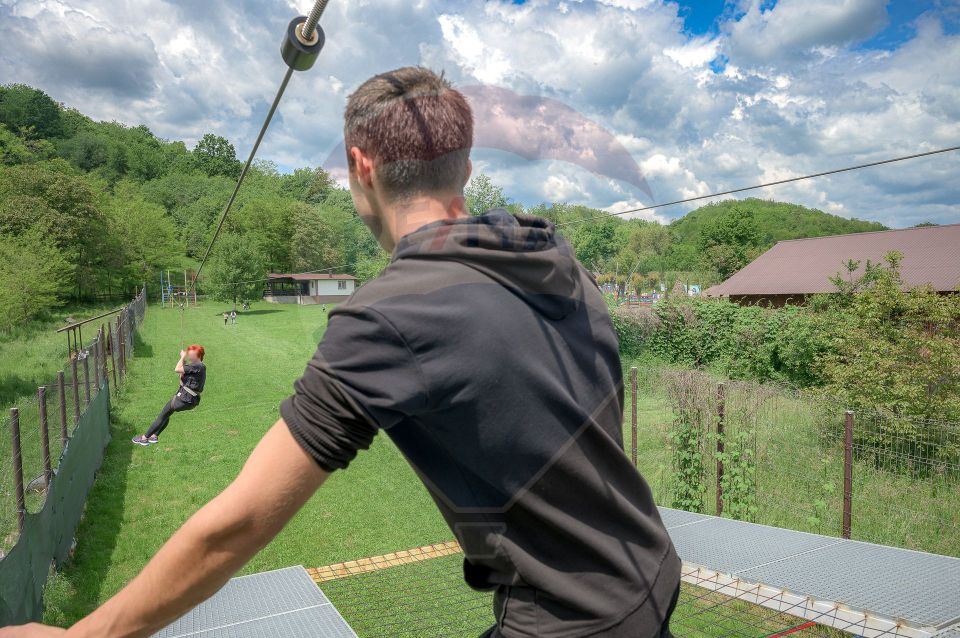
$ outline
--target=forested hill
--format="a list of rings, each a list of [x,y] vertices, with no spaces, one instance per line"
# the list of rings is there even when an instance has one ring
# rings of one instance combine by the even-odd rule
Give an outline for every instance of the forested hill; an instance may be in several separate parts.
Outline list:
[[[887,227],[877,222],[845,218],[791,203],[751,198],[741,200],[728,200],[703,206],[672,222],[670,228],[679,243],[696,243],[703,228],[734,208],[748,209],[752,212],[761,243],[770,246],[783,240],[882,230],[887,230]]]
[[[669,226],[674,244],[672,264],[674,268],[691,270],[702,264],[708,236],[716,233],[717,227],[745,213],[749,218],[747,237],[728,237],[727,239],[750,245],[754,253],[765,250],[782,240],[884,230],[888,227],[876,222],[841,217],[792,203],[752,198],[741,200],[727,200],[703,206],[673,221]]]
[[[46,93],[24,85],[0,85],[0,338],[6,328],[43,315],[56,305],[113,294],[127,295],[144,281],[156,291],[160,271],[196,268],[242,166],[230,140],[207,133],[190,149],[182,141],[158,139],[147,127],[96,121],[53,100]],[[880,229],[880,224],[845,219],[792,204],[751,199],[707,205],[666,226],[642,219],[623,219],[588,206],[549,202],[526,207],[512,201],[483,173],[475,175],[466,189],[467,206],[473,215],[497,206],[544,217],[558,223],[583,264],[634,290],[671,289],[677,280],[708,285],[730,275],[780,239]],[[257,162],[249,174],[199,284],[200,292],[225,301],[257,299],[263,291],[262,278],[269,272],[297,272],[335,269],[365,280],[378,275],[389,259],[356,215],[350,195],[321,170],[307,167],[283,174],[269,162]]]

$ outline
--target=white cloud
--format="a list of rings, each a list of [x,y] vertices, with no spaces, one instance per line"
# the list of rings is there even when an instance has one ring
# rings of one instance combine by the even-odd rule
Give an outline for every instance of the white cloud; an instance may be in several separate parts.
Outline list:
[[[913,36],[892,51],[859,50],[856,45],[887,24],[886,0],[780,0],[771,10],[758,0],[744,0],[742,16],[722,24],[718,36],[692,37],[685,33],[677,3],[658,0],[530,0],[520,6],[506,0],[468,3],[446,0],[358,0],[330,3],[322,22],[328,41],[314,69],[294,77],[260,154],[286,168],[320,164],[340,139],[345,96],[370,75],[403,65],[422,64],[443,70],[459,85],[487,83],[558,100],[608,129],[640,165],[658,202],[955,144],[960,140],[960,64],[960,35],[945,33],[935,10],[918,19]],[[310,0],[207,0],[0,0],[0,82],[26,82],[97,118],[145,124],[160,135],[192,143],[207,131],[227,135],[245,155],[284,71],[277,47],[291,15],[308,10]],[[832,212],[902,226],[924,221],[960,221],[957,154],[743,194],[795,201]],[[531,204],[555,198],[610,209],[652,203],[636,188],[564,162],[525,160],[507,153],[479,149],[473,158],[514,199]],[[691,209],[695,204],[654,211],[668,219]],[[723,55],[726,67],[717,73],[708,66]]]
[[[824,56],[834,55],[834,48],[871,37],[888,23],[886,7],[889,0],[781,0],[772,8],[766,9],[764,0],[750,0],[748,9],[741,19],[726,24],[730,35],[729,44],[732,59],[764,64],[777,61],[784,57],[816,52]]]

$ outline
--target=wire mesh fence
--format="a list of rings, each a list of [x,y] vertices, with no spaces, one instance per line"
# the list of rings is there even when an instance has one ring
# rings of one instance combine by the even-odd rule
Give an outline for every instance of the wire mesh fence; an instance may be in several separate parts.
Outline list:
[[[142,291],[133,301],[118,312],[116,317],[97,324],[96,335],[78,346],[56,377],[38,387],[36,394],[18,402],[17,406],[4,415],[0,430],[0,550],[0,557],[17,542],[22,512],[38,512],[43,508],[48,482],[56,472],[61,454],[82,414],[99,393],[112,385],[116,388],[125,376],[127,358],[133,355],[135,330],[143,318],[146,307],[146,293]]]
[[[709,375],[695,371],[659,370],[640,375],[637,393],[638,468],[646,476],[660,505],[798,530],[956,556],[960,553],[960,424],[917,419],[877,409],[851,409],[836,399],[783,387],[736,381],[719,382]]]
[[[495,622],[492,609],[492,598],[489,593],[473,591],[464,583],[462,575],[462,555],[456,554],[419,562],[344,576],[321,583],[322,590],[361,638],[393,637],[398,638],[424,638],[430,636],[478,636]]]
[[[319,580],[320,587],[360,638],[403,638],[454,637],[475,638],[496,623],[490,593],[471,590],[463,582],[461,565],[463,557],[458,553],[400,565],[375,565],[377,559],[356,561],[358,567]],[[684,568],[679,599],[670,623],[671,631],[676,638],[769,638],[789,635],[804,638],[833,638],[848,635],[879,637],[900,635],[896,628],[875,628],[862,616],[850,613],[838,606],[819,604],[809,599],[759,585],[730,579],[715,573],[688,566]],[[637,628],[637,635],[647,635],[651,628]]]

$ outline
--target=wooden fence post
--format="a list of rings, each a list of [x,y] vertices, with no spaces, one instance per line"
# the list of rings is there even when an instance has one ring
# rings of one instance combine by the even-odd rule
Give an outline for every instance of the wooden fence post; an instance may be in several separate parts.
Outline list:
[[[723,510],[723,500],[722,481],[724,473],[724,466],[723,462],[724,446],[725,396],[725,383],[719,382],[717,389],[717,430],[716,453],[716,493],[715,508],[717,516],[722,516]]]
[[[77,361],[75,357],[71,359],[72,380],[73,390],[74,416],[74,425],[79,422],[80,416],[79,385]]]
[[[101,324],[99,341],[100,345],[100,360],[102,379],[102,383],[106,384],[108,379],[106,357],[106,330],[105,325]]]
[[[844,462],[843,475],[843,496],[842,529],[842,537],[846,539],[851,538],[852,522],[853,452],[854,412],[848,409],[845,414]]]
[[[125,379],[126,373],[126,361],[125,332],[123,324],[121,320],[124,314],[121,312],[117,320],[117,327],[119,347],[119,353],[121,376],[121,380]]]
[[[10,408],[11,430],[11,437],[16,500],[16,504],[18,520],[18,532],[22,533],[24,528],[26,511],[25,503],[20,435],[19,416],[19,412],[17,408]]]
[[[90,350],[84,350],[85,355],[83,359],[85,394],[85,408],[90,405],[91,397],[91,388],[90,377],[89,362]]]
[[[49,438],[49,428],[47,412],[46,386],[38,386],[38,395],[39,417],[41,432],[41,442],[44,467],[44,480],[45,486],[49,487],[53,472],[51,464]]]
[[[112,323],[108,321],[107,325],[108,345],[111,361],[111,366],[113,381],[113,386],[116,392],[117,386],[117,382],[116,361],[113,342],[113,334]]]
[[[65,386],[65,380],[64,371],[60,370],[57,375],[58,385],[58,398],[60,413],[60,429],[61,447],[64,448],[66,446],[68,437],[67,420],[67,410]]]
[[[637,465],[638,424],[637,419],[638,412],[637,407],[637,367],[631,367],[630,375],[631,377],[631,459],[635,468]]]

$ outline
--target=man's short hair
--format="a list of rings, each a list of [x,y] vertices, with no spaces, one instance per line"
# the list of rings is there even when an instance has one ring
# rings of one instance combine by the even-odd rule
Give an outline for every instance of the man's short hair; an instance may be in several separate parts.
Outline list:
[[[357,147],[372,158],[377,169],[378,180],[390,199],[400,199],[423,193],[463,189],[473,137],[473,116],[467,100],[443,76],[423,67],[403,67],[374,77],[363,83],[347,100],[344,135],[348,165],[354,169],[350,148]]]

